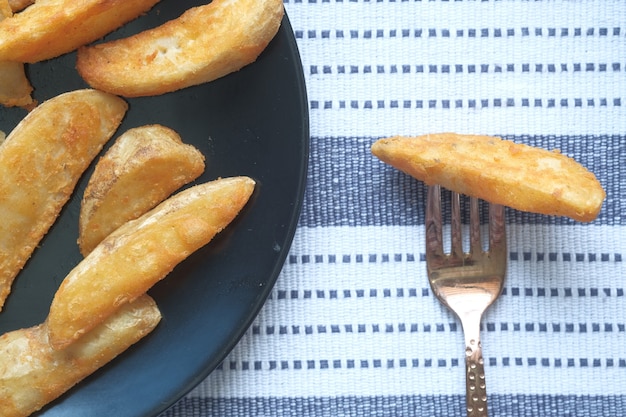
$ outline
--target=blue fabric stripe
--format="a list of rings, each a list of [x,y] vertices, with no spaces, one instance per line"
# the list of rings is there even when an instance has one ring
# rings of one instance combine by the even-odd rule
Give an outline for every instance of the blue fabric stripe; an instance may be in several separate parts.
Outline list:
[[[424,252],[421,253],[360,253],[354,254],[310,253],[290,254],[286,261],[289,265],[298,264],[326,264],[330,265],[349,264],[362,264],[366,263],[373,264],[381,263],[424,262],[427,260]],[[621,252],[615,253],[604,252],[600,253],[590,252],[546,252],[542,251],[536,252],[524,251],[522,252],[513,250],[509,252],[509,261],[514,262],[521,262],[537,264],[557,262],[576,263],[591,262],[612,263],[623,262],[623,255]],[[545,292],[545,287],[538,290]]]
[[[311,143],[307,190],[299,226],[311,227],[326,226],[341,226],[420,225],[424,223],[425,188],[423,184],[383,163],[370,153],[370,145],[379,138],[367,137],[312,137]],[[560,136],[503,136],[507,139],[548,149],[558,149],[577,160],[595,174],[607,192],[607,198],[599,217],[593,224],[602,225],[626,225],[626,219],[620,198],[625,192],[626,179],[622,174],[623,157],[626,153],[626,135]],[[538,215],[509,209],[507,213],[509,223],[528,224],[549,224],[564,225],[577,223],[567,218]]]
[[[391,357],[348,359],[306,359],[254,361],[244,360],[239,361],[233,360],[220,364],[215,371],[241,372],[245,373],[265,371],[281,372],[286,371],[304,371],[327,370],[384,369],[421,368],[425,369],[446,368],[455,368],[463,364],[463,358],[455,357],[411,357],[389,358]],[[484,358],[490,368],[500,367],[505,368],[523,368],[534,369],[538,367],[559,370],[568,370],[577,369],[581,370],[598,369],[626,369],[626,358],[578,357],[567,357],[559,358],[532,356],[527,357],[515,356],[506,356],[500,357],[490,356]],[[430,325],[425,325],[424,333],[440,333],[444,331],[434,330]],[[359,324],[358,329],[359,334],[366,333],[366,326]],[[313,334],[312,326],[305,326],[305,334]],[[374,333],[380,332],[380,325],[373,325]],[[417,332],[417,323],[411,325],[411,332]],[[521,327],[519,323],[514,323],[515,331],[520,331]],[[444,323],[436,324],[437,329],[444,328]],[[573,324],[568,324],[564,327],[572,327],[571,333],[575,332]],[[487,326],[495,327],[495,323],[487,323]],[[275,327],[271,334],[275,334]],[[353,327],[350,332],[355,332]]]
[[[375,288],[349,289],[345,288],[329,289],[293,289],[287,290],[278,287],[270,293],[268,300],[285,301],[320,299],[334,300],[349,299],[392,298],[401,299],[406,298],[427,297],[433,296],[429,287],[385,287],[381,290]],[[601,299],[614,298],[623,299],[625,295],[624,287],[612,288],[600,288],[591,283],[589,287],[566,287],[562,288],[505,286],[502,292],[502,297],[525,298],[587,298]]]
[[[541,27],[523,27],[519,28],[511,27],[482,28],[472,27],[466,29],[452,27],[442,28],[427,28],[421,27],[384,29],[380,28],[356,29],[337,29],[333,30],[327,29],[317,30],[313,29],[305,30],[298,29],[294,30],[296,39],[311,39],[324,40],[333,38],[338,39],[375,39],[398,38],[460,38],[471,39],[527,37],[554,38],[581,38],[598,37],[602,38],[617,37],[623,34],[624,29],[620,27],[609,27],[605,26],[584,28],[580,27],[571,28]]]
[[[445,417],[465,415],[464,409],[465,399],[462,395],[434,396],[321,397],[303,398],[253,398],[215,399],[185,398],[165,413],[161,417],[217,416],[223,417],[240,416],[313,416],[317,417],[358,416],[440,416]],[[626,396],[548,395],[489,395],[490,415],[501,417],[554,417],[573,416],[622,417],[626,409]]]
[[[460,74],[464,73],[473,74],[492,73],[496,74],[525,73],[549,73],[556,74],[560,72],[606,72],[617,73],[626,71],[626,67],[619,62],[601,63],[596,64],[591,62],[581,63],[562,63],[558,64],[535,62],[520,64],[511,63],[503,65],[490,63],[472,64],[457,64],[453,65],[447,64],[431,64],[427,65],[421,64],[352,65],[339,64],[334,66],[328,65],[310,65],[308,69],[309,75],[346,75],[369,74],[401,74]],[[583,104],[582,100],[581,103],[574,103],[580,108]]]
[[[443,109],[447,110],[464,108],[471,109],[485,109],[489,108],[500,109],[509,109],[515,107],[532,108],[570,108],[621,107],[623,101],[621,97],[613,96],[608,97],[572,97],[566,98],[542,97],[524,98],[502,97],[475,99],[430,99],[400,100],[396,99],[386,100],[327,100],[321,101],[312,99],[309,104],[310,109],[316,111],[323,110],[328,111],[350,109],[373,109],[377,110],[384,109],[394,109],[399,110],[416,109],[420,110],[427,109]]]

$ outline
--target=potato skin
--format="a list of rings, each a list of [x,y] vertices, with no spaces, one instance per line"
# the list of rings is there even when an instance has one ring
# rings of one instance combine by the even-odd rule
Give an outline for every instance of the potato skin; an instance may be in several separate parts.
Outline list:
[[[214,80],[233,72],[255,61],[278,31],[284,12],[282,0],[214,0],[209,4],[189,9],[178,18],[171,20],[160,26],[123,39],[80,48],[77,54],[77,70],[87,83],[97,89],[126,97],[158,95]]]
[[[580,164],[557,151],[550,151],[489,136],[443,133],[411,137],[398,136],[380,139],[371,146],[372,153],[384,162],[430,185],[437,184],[454,191],[524,211],[549,215],[566,216],[578,221],[587,222],[594,220],[599,213],[606,193],[595,176]]]
[[[124,306],[82,339],[65,350],[54,350],[49,343],[46,323],[29,328],[16,330],[0,336],[0,415],[4,417],[25,417],[38,410],[61,395],[83,379],[103,366],[152,331],[160,321],[161,315],[153,299],[144,294],[134,302]]]
[[[95,90],[85,89],[62,94],[44,102],[28,114],[7,137],[0,147],[0,225],[0,309],[9,293],[12,282],[56,219],[62,208],[69,199],[80,177],[117,129],[129,106],[121,98]]]
[[[140,216],[157,205],[179,188],[200,176],[204,170],[204,157],[195,147],[183,143],[181,137],[172,129],[159,125],[148,125],[130,129],[122,134],[98,162],[85,190],[81,204],[79,220],[79,247],[84,257],[109,234],[123,224]]]
[[[11,18],[0,22],[0,60],[33,63],[56,57],[100,38],[152,8],[160,0],[39,0]]]

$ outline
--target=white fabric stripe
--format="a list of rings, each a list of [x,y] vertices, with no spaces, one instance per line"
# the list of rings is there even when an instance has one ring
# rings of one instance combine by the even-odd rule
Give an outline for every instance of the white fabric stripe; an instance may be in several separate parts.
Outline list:
[[[363,109],[356,110],[310,111],[312,122],[311,135],[328,135],[337,136],[348,135],[382,137],[397,135],[406,135],[413,136],[435,132],[453,132],[465,134],[486,134],[490,135],[513,134],[545,135],[601,134],[617,134],[626,130],[626,106],[615,109],[596,108],[583,111],[576,109],[526,109],[518,108],[514,109],[456,110],[435,110],[397,109],[373,110]]]
[[[423,226],[408,227],[402,226],[364,226],[359,228],[345,227],[301,228],[297,230],[291,250],[292,255],[310,254],[388,253],[424,253]],[[624,227],[583,225],[563,226],[539,225],[523,225],[507,224],[507,238],[510,251],[558,252],[564,249],[600,253],[616,253],[624,250],[626,239]],[[581,242],[570,246],[574,241]]]
[[[626,63],[626,51],[624,38],[626,13],[621,5],[616,2],[597,2],[591,14],[585,2],[398,2],[392,5],[378,2],[346,2],[333,8],[323,3],[303,7],[303,3],[286,3],[287,10],[294,23],[294,30],[303,34],[298,40],[307,82],[309,100],[319,107],[311,109],[311,134],[316,135],[366,135],[417,134],[438,131],[496,134],[553,134],[620,133],[626,131],[626,93],[622,84]],[[488,65],[492,72],[482,74],[481,65]],[[440,70],[436,75],[429,72],[430,64]],[[377,73],[377,64],[385,67],[385,74]],[[423,73],[416,73],[415,65],[424,65]],[[351,74],[350,66],[356,66],[361,73]],[[417,109],[415,100],[422,100],[424,108]],[[410,73],[403,73],[402,65],[410,65]],[[449,65],[449,73],[440,73],[443,65]],[[402,108],[405,99],[412,103],[409,109]],[[444,100],[450,100],[450,109],[442,108]],[[332,74],[322,73],[325,66],[334,70]],[[454,65],[462,65],[463,73],[457,73]],[[337,66],[344,66],[346,74],[339,74]],[[420,38],[413,36],[416,29],[423,31]],[[435,109],[428,108],[431,99],[437,104]],[[390,65],[397,65],[397,73],[391,73]],[[496,64],[502,68],[502,73],[494,73]],[[362,73],[368,64],[373,73]],[[536,72],[536,64],[542,64],[542,72]],[[403,36],[402,29],[411,31],[409,36]],[[448,30],[449,37],[442,36],[442,29]],[[337,30],[343,31],[343,38],[337,38]],[[487,29],[488,37],[482,37],[482,29]],[[614,71],[612,64],[619,64],[621,69]],[[318,70],[318,74],[310,74],[312,66]],[[358,103],[358,109],[351,108],[352,101]],[[547,72],[550,64],[554,65],[554,72]],[[587,64],[593,64],[593,71],[587,70]],[[350,31],[355,31],[358,37],[353,39]],[[484,107],[481,100],[487,100],[488,108]],[[469,30],[474,30],[475,36],[469,37]],[[309,38],[309,31],[313,31],[315,38]],[[469,65],[474,65],[474,72],[469,72]],[[541,100],[541,107],[537,107],[535,100]],[[428,35],[432,28],[437,36]],[[510,63],[515,71],[506,70]],[[392,108],[394,100],[400,108]],[[367,110],[368,101],[374,108]],[[457,109],[457,100],[463,104]],[[586,34],[593,28],[593,35]]]
[[[359,28],[372,28],[393,22],[402,27],[446,28],[450,26],[483,28],[502,27],[558,27],[595,27],[600,22],[609,28],[624,26],[624,10],[621,0],[599,0],[577,1],[560,0],[550,1],[465,1],[461,2],[455,1],[370,1],[364,0],[327,3],[320,0],[315,4],[310,4],[308,0],[297,1],[286,0],[285,7],[291,19],[298,22],[308,22],[307,27],[324,28],[334,26],[345,26]],[[569,13],[564,13],[565,8]]]

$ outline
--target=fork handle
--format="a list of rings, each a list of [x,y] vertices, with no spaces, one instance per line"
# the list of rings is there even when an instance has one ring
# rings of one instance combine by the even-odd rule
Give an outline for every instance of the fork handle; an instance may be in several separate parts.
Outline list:
[[[488,417],[487,397],[485,376],[484,363],[482,352],[482,348],[479,336],[479,331],[476,331],[469,335],[466,332],[466,401],[467,417]],[[475,326],[479,328],[479,323]]]

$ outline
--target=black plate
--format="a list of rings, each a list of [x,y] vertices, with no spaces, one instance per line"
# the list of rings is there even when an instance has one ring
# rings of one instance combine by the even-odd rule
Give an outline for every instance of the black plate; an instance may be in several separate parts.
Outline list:
[[[298,51],[289,22],[285,16],[279,33],[256,62],[235,73],[208,84],[157,97],[129,99],[130,108],[115,137],[129,128],[152,123],[159,123],[177,130],[185,142],[195,145],[206,157],[207,171],[195,182],[204,182],[220,177],[247,175],[257,180],[257,188],[249,204],[235,221],[210,243],[182,263],[166,278],[150,290],[162,311],[163,319],[154,332],[43,410],[39,416],[154,416],[165,410],[198,384],[221,362],[247,329],[266,299],[281,269],[295,231],[305,187],[309,136],[306,92]],[[81,259],[76,243],[80,200],[93,165],[81,180],[73,197],[15,282],[0,318],[0,333],[37,324],[45,319],[55,290],[66,275]],[[86,87],[74,69],[75,54],[68,55],[29,67],[29,75],[39,102],[63,92]],[[110,37],[122,36],[150,27],[182,13],[185,8],[200,2],[163,1],[148,14],[122,28]],[[8,133],[26,113],[22,110],[0,108],[0,129]]]

